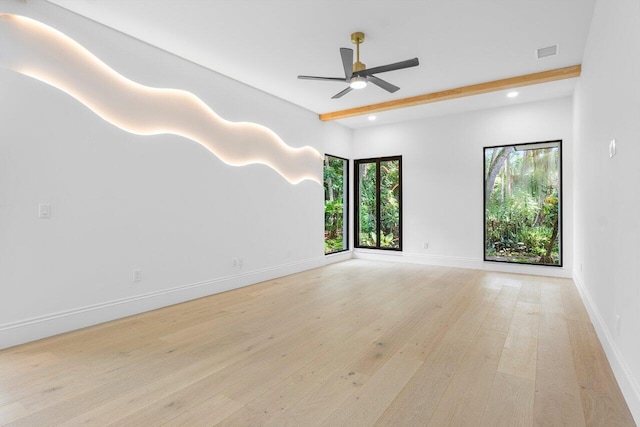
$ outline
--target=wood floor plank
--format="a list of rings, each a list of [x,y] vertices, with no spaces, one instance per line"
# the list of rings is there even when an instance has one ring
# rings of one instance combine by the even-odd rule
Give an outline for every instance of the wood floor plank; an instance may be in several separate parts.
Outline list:
[[[382,332],[377,339],[368,345],[362,355],[355,363],[350,366],[350,370],[370,376],[374,375],[376,371],[398,352],[398,350],[404,346],[411,335],[414,334],[422,319],[421,315],[424,311],[424,301],[419,298],[411,297],[406,302],[401,309],[396,310],[392,315],[383,316],[370,326]],[[422,292],[427,295],[433,295],[426,290]]]
[[[426,425],[431,418],[442,397],[445,393],[461,362],[475,338],[492,306],[498,291],[494,288],[476,288],[472,290],[463,287],[466,292],[461,301],[457,303],[460,312],[453,315],[453,324],[443,323],[435,340],[436,344],[425,359],[423,364],[378,420],[377,425]]]
[[[537,352],[537,342],[539,318],[539,304],[528,303],[519,301],[516,306],[510,326],[509,330],[498,368],[499,372],[528,379],[535,381]]]
[[[264,425],[287,426],[345,425],[409,426],[442,425],[635,425],[572,280],[452,268],[358,260],[351,260],[207,297],[0,351],[0,425],[23,426],[132,425]]]
[[[76,416],[60,424],[60,426],[93,425],[107,425],[134,413],[159,400],[167,397],[176,391],[184,388],[223,369],[223,365],[219,365],[206,360],[190,364],[167,375],[158,377],[157,380],[145,385],[132,388],[129,392],[114,394],[112,389],[101,390],[101,393],[113,393],[113,395],[101,404],[97,404]]]
[[[182,413],[169,421],[162,424],[163,425],[178,426],[195,427],[199,426],[206,427],[218,424],[230,415],[238,411],[243,405],[223,395],[216,395],[203,401],[199,404],[189,408],[189,410]]]
[[[534,407],[535,381],[525,378],[497,372],[491,390],[480,426],[495,426],[508,427],[515,426],[524,427],[533,425],[534,417]]]
[[[330,377],[316,388],[312,390],[300,399],[292,406],[284,409],[278,416],[271,419],[266,423],[267,425],[296,427],[297,426],[315,426],[320,425],[330,416],[361,387],[369,380],[368,376],[352,371],[345,374],[337,374]]]
[[[477,426],[483,415],[496,372],[501,353],[506,339],[505,334],[494,331],[481,329],[457,369],[445,393],[439,403],[432,417],[427,425],[436,427],[449,425],[462,426]]]
[[[322,425],[327,426],[347,425],[352,426],[372,426],[409,380],[423,362],[400,355],[396,355],[386,363],[358,390],[343,403]]]
[[[21,403],[11,403],[0,407],[0,425],[7,425],[14,421],[18,420],[27,416],[28,412]]]
[[[590,319],[587,311],[581,299],[578,291],[575,286],[567,286],[562,288],[562,300],[566,319],[590,323]]]
[[[585,419],[586,426],[634,426],[634,421],[623,397],[592,324],[581,321],[569,320],[567,323],[572,351]]]
[[[551,280],[541,283],[541,290],[540,305],[543,311],[547,313],[565,314],[563,301],[562,299],[563,289],[568,286],[569,279],[554,279],[556,280]]]
[[[515,286],[503,286],[499,291],[499,293],[494,303],[483,324],[483,328],[493,330],[507,334],[509,330],[520,290],[520,288]]]
[[[467,350],[471,344],[471,340],[462,340],[448,335],[442,340],[442,344],[433,350],[411,379],[386,409],[377,422],[375,426],[392,426],[396,425],[417,426],[423,426],[427,424],[434,412]]]
[[[421,319],[421,324],[406,344],[399,352],[407,357],[413,357],[419,360],[426,360],[434,349],[438,346],[444,337],[464,312],[469,302],[469,295],[473,295],[477,289],[477,285],[472,282],[459,282],[450,284],[444,289],[425,302]]]
[[[585,420],[567,326],[562,299],[562,288],[556,283],[545,284],[542,290],[540,323],[539,324],[536,382],[536,392],[534,402],[534,425],[539,426],[546,426],[563,425],[580,427],[585,425]]]
[[[520,302],[535,304],[539,304],[541,300],[541,283],[540,283],[542,279],[536,277],[534,278],[529,278],[523,281],[518,300]]]
[[[560,372],[556,369],[540,369],[537,375],[535,396],[534,401],[534,425],[539,426],[585,426],[585,419],[578,385],[575,381],[575,373],[568,370],[564,372]]]

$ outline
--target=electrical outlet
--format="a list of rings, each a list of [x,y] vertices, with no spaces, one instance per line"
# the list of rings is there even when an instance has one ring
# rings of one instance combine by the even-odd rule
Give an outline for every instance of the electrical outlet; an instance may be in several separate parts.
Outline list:
[[[238,259],[237,258],[233,258],[232,262],[232,266],[235,267],[237,267],[238,263]]]
[[[423,245],[423,249],[427,249],[429,248],[429,244],[428,242],[424,242]]]
[[[243,258],[239,258],[238,261],[238,265],[241,269],[243,266],[244,260]]]
[[[142,279],[142,273],[141,269],[134,269],[133,272],[133,282],[140,282]]]

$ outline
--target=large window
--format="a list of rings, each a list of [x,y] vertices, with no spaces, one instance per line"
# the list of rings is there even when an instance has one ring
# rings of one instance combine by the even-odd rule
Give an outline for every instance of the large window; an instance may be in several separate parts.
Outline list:
[[[325,212],[325,254],[328,254],[348,250],[348,181],[348,160],[334,156],[326,155],[324,165]]]
[[[356,173],[355,189],[356,193],[355,234],[356,247],[395,250],[402,250],[402,209],[401,205],[402,167],[402,156],[391,157],[359,160],[354,161]]]
[[[493,261],[558,266],[562,266],[562,204],[561,141],[490,147],[484,148],[484,197],[485,203],[484,260]]]

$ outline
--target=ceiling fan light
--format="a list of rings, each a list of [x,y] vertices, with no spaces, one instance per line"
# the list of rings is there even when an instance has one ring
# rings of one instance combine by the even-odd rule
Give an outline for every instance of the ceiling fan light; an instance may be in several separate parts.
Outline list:
[[[367,86],[367,82],[365,78],[360,76],[355,76],[357,77],[353,77],[350,81],[350,87],[353,89],[361,89],[366,87]]]

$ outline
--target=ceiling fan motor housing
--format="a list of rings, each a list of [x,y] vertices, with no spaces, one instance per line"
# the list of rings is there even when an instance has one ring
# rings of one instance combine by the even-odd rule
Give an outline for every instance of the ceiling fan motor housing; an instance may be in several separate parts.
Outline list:
[[[366,69],[366,65],[363,63],[359,61],[358,61],[353,64],[353,71],[354,73],[365,70]]]

